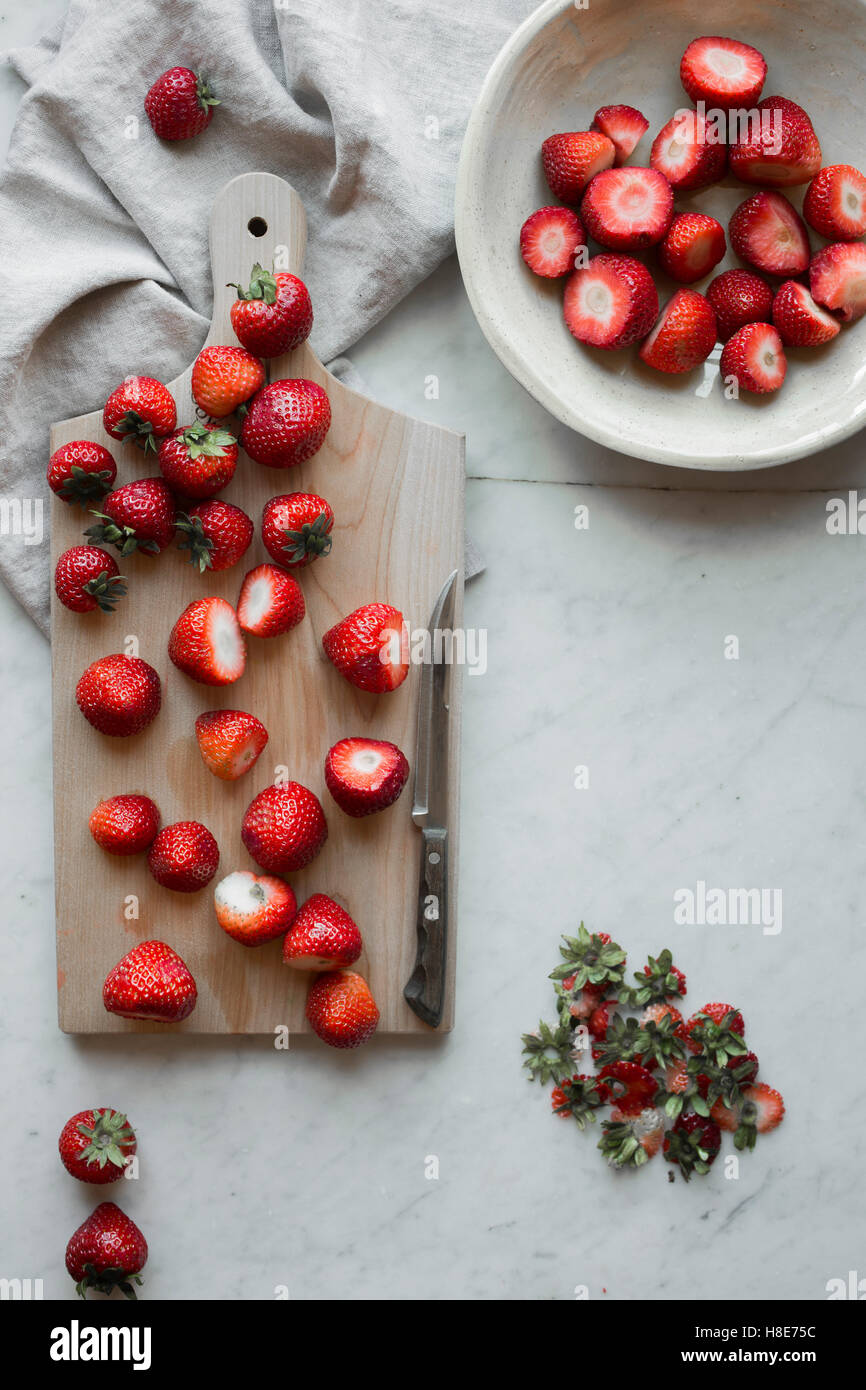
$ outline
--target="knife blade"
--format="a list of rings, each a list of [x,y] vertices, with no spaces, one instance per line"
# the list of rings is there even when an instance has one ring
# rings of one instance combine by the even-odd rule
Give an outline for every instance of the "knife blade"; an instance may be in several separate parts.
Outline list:
[[[445,582],[435,602],[428,627],[429,645],[420,681],[412,820],[421,831],[422,839],[416,923],[417,953],[413,970],[403,992],[408,1005],[422,1021],[435,1028],[441,1023],[445,993],[447,949],[447,884],[448,880],[447,781],[449,710],[448,699],[448,669],[441,642],[437,650],[436,632],[450,632],[454,611],[458,572],[454,569]]]

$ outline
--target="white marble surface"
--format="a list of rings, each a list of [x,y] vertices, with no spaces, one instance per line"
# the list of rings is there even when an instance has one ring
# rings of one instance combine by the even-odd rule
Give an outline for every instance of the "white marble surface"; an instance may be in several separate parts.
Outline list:
[[[467,623],[489,629],[489,674],[466,681],[457,1028],[439,1042],[379,1040],[349,1056],[304,1039],[286,1056],[256,1040],[70,1039],[55,1024],[48,647],[14,602],[0,591],[2,645],[0,843],[6,891],[0,1011],[2,1157],[1,1276],[43,1277],[47,1298],[71,1297],[62,1250],[95,1198],[60,1169],[55,1138],[69,1113],[95,1103],[127,1108],[140,1136],[142,1176],[118,1195],[149,1238],[148,1297],[270,1299],[283,1284],[294,1298],[571,1300],[582,1283],[594,1298],[824,1298],[827,1280],[866,1267],[860,1180],[864,1160],[856,978],[862,967],[864,612],[861,594],[866,538],[827,536],[822,489],[858,476],[859,453],[774,472],[757,492],[741,474],[734,491],[599,452],[551,422],[505,375],[475,329],[452,263],[412,296],[352,354],[374,391],[389,402],[469,431],[469,526],[485,552],[489,570],[467,590]],[[615,933],[635,959],[669,944],[689,977],[689,1003],[722,998],[741,1006],[765,1076],[786,1094],[788,1119],[728,1181],[718,1167],[706,1181],[669,1185],[660,1158],[638,1176],[611,1174],[594,1151],[594,1137],[549,1116],[547,1096],[521,1074],[519,1034],[550,1013],[547,979],[560,933],[580,920]],[[701,879],[721,887],[781,887],[785,925],[775,937],[752,927],[675,927],[672,893]],[[61,0],[43,0],[26,18],[35,32],[63,8]],[[18,94],[0,85],[0,135]],[[574,765],[589,766],[590,789],[573,789]],[[573,528],[577,505],[589,506],[589,530]],[[739,637],[740,660],[725,660],[724,640]],[[439,401],[424,399],[428,375],[439,376]],[[439,1157],[439,1180],[425,1178],[426,1156]]]

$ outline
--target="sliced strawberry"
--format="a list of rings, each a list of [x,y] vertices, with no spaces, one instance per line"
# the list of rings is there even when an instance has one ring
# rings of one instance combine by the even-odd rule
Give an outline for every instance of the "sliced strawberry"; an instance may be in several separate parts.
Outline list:
[[[814,299],[820,304],[839,313],[843,321],[852,321],[861,317],[866,311],[866,244],[841,242],[825,246],[813,259],[809,271],[811,292]]]
[[[617,998],[612,998],[602,1002],[593,1011],[589,1018],[588,1026],[591,1034],[594,1038],[600,1041],[604,1039],[611,1021],[612,1012],[621,1008]]]
[[[650,166],[664,176],[674,189],[682,191],[703,188],[724,176],[727,164],[727,146],[718,139],[715,127],[709,125],[702,113],[689,110],[679,110],[664,126],[653,143],[650,155]]]
[[[787,369],[787,362],[781,337],[773,326],[753,322],[736,331],[724,346],[720,362],[720,371],[723,381],[727,382],[729,378],[735,379],[740,389],[756,394],[767,394],[779,389],[783,384]]]
[[[754,112],[748,114],[746,127],[731,144],[729,156],[731,173],[746,183],[780,186],[792,186],[808,182],[815,177],[821,166],[821,148],[807,113],[797,104],[785,98],[774,96],[761,101]]]
[[[620,1108],[613,1108],[610,1120],[602,1122],[603,1134],[597,1146],[613,1167],[617,1168],[641,1166],[659,1151],[664,1135],[664,1117],[662,1112],[651,1106],[638,1111],[625,1111]]]
[[[574,267],[574,259],[578,246],[585,245],[586,239],[580,219],[571,209],[557,206],[549,206],[538,209],[523,224],[520,234],[520,248],[524,261],[534,273],[546,278],[555,278],[565,274]]]
[[[591,123],[591,130],[601,132],[613,142],[615,149],[615,165],[620,166],[627,160],[648,128],[650,124],[640,111],[629,105],[616,104],[601,107],[595,114]]]
[[[833,315],[816,304],[808,289],[798,281],[788,280],[780,288],[775,297],[772,312],[772,320],[786,346],[815,346],[827,342],[840,332],[840,323]]]
[[[728,225],[731,245],[736,254],[763,272],[787,278],[801,274],[809,266],[810,250],[807,230],[801,218],[789,201],[780,193],[773,191],[762,191],[745,200],[735,210]]]
[[[716,314],[719,341],[726,342],[736,330],[750,322],[771,322],[774,294],[768,283],[753,272],[741,269],[725,271],[715,278],[706,289],[706,295]]]
[[[781,1093],[762,1082],[746,1088],[744,1092],[746,1107],[753,1106],[755,1110],[754,1123],[758,1133],[770,1132],[780,1124],[785,1113],[785,1106]]]
[[[301,589],[296,580],[287,571],[276,565],[265,563],[248,572],[242,583],[237,608],[238,621],[243,630],[258,637],[273,637],[286,632],[299,624],[305,616],[305,603]]]
[[[803,205],[803,217],[818,233],[832,241],[856,240],[866,232],[866,177],[853,166],[840,164],[826,167],[817,174],[807,189]]]
[[[588,266],[574,272],[566,284],[563,306],[565,322],[573,336],[583,343],[610,350],[627,346],[644,337],[652,326],[658,311],[658,296],[651,276],[644,266],[634,258],[602,254],[591,260]]]
[[[659,259],[662,269],[672,278],[681,283],[690,284],[704,277],[724,258],[727,246],[724,229],[716,219],[702,213],[682,213],[675,215],[659,248]]]
[[[766,77],[767,65],[761,53],[749,45],[734,39],[718,36],[703,36],[692,41],[685,50],[680,65],[680,76],[684,89],[693,101],[703,100],[706,105],[723,108],[750,106],[758,100]]]
[[[394,743],[363,737],[343,738],[331,748],[326,756],[324,772],[326,785],[337,803],[349,816],[362,817],[384,810],[400,797],[409,772],[409,765],[402,751]]]
[[[676,374],[689,371],[704,362],[712,351],[716,341],[716,322],[713,309],[704,296],[691,289],[679,289],[664,308],[656,325],[641,347],[639,356],[648,365],[667,373]]]
[[[606,170],[596,176],[586,190],[581,207],[581,212],[586,229],[593,238],[604,246],[617,250],[630,250],[657,244],[664,236],[670,224],[673,212],[673,193],[667,180],[655,170],[633,167]]]
[[[557,133],[550,136],[542,143],[542,165],[551,192],[564,203],[576,205],[586,187],[595,174],[612,166],[615,158],[615,146],[607,136],[595,131]]]
[[[744,1088],[740,1105],[728,1107],[721,1098],[712,1107],[711,1118],[720,1128],[735,1134],[734,1144],[739,1149],[754,1149],[757,1134],[770,1132],[780,1124],[785,1115],[785,1106],[781,1093],[762,1082]]]
[[[203,684],[222,685],[234,682],[243,674],[246,662],[246,644],[234,610],[226,600],[216,597],[208,597],[191,602],[179,617],[169,636],[169,656],[173,663],[188,676]]]

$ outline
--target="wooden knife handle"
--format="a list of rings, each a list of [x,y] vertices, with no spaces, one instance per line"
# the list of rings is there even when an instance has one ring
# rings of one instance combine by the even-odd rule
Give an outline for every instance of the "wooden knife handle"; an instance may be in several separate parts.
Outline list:
[[[412,974],[404,989],[404,997],[415,1014],[431,1027],[436,1028],[441,1022],[445,998],[447,943],[447,831],[438,829],[423,829],[422,834],[422,849],[417,916],[417,956]]]

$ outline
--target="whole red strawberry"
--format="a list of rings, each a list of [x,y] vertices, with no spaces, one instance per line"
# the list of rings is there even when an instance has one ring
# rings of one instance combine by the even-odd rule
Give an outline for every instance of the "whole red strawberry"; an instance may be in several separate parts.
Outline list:
[[[55,590],[61,603],[70,610],[83,613],[92,611],[98,608],[105,612],[112,612],[117,601],[126,594],[126,587],[115,560],[102,549],[92,546],[80,545],[68,549],[59,557],[55,571]]]
[[[711,1002],[689,1018],[685,1025],[686,1040],[689,1050],[694,1053],[703,1052],[721,1065],[725,1065],[729,1056],[742,1056],[747,1050],[744,1044],[745,1025],[741,1012],[727,1003]]]
[[[246,289],[237,284],[238,296],[230,311],[232,326],[243,347],[258,357],[271,358],[295,349],[309,337],[313,323],[313,313],[309,293],[303,281],[288,272],[267,272],[257,263],[253,266],[250,284]]]
[[[264,725],[255,716],[240,710],[222,709],[203,713],[197,717],[195,725],[196,736],[203,761],[213,774],[222,780],[235,781],[254,765],[268,741],[268,733]]]
[[[126,1018],[165,1022],[180,1022],[191,1014],[196,1005],[197,991],[194,979],[182,958],[161,940],[147,940],[136,946],[123,957],[108,974],[103,985],[103,1003],[107,1011]]]
[[[166,71],[155,81],[146,94],[144,105],[153,130],[159,138],[170,141],[188,139],[198,134],[211,123],[214,106],[220,104],[206,80],[187,67],[177,66]]]
[[[133,1221],[114,1202],[102,1202],[73,1234],[66,1248],[66,1269],[76,1284],[76,1292],[86,1299],[87,1289],[92,1288],[106,1295],[118,1287],[130,1300],[136,1297],[133,1285],[143,1282],[137,1277],[147,1261],[148,1250],[145,1238]]]
[[[232,414],[257,391],[264,385],[265,371],[260,361],[240,346],[213,345],[203,348],[192,366],[191,391],[197,405],[210,416],[220,419]]]
[[[308,971],[333,970],[354,964],[362,953],[363,945],[360,931],[352,918],[339,904],[325,894],[315,893],[305,902],[283,942],[283,961],[290,966]]]
[[[118,652],[99,658],[87,668],[76,685],[76,700],[81,711],[95,729],[110,736],[125,737],[139,733],[154,719],[161,706],[161,685],[157,672],[145,661]]]
[[[192,679],[207,685],[226,685],[238,680],[245,670],[247,652],[245,639],[238,623],[235,611],[225,599],[213,596],[194,601],[186,607],[171,630],[168,646],[169,657],[176,666]]]
[[[87,537],[96,544],[108,544],[114,547],[123,559],[135,551],[155,557],[170,544],[175,532],[176,505],[174,495],[162,477],[150,477],[132,481],[109,493],[104,500],[102,512],[93,512],[97,520],[86,532]]]
[[[306,1017],[313,1031],[328,1045],[343,1049],[356,1047],[367,1041],[375,1031],[380,1017],[378,1008],[366,981],[357,973],[339,970],[318,975],[311,986],[306,1005]]]
[[[81,1181],[94,1184],[106,1184],[119,1180],[123,1175],[127,1159],[136,1152],[136,1136],[125,1115],[109,1108],[80,1111],[67,1121],[59,1137],[59,1152],[62,1163],[70,1174]]]
[[[85,507],[91,502],[100,500],[111,488],[117,476],[117,466],[110,452],[100,444],[86,440],[75,440],[59,447],[50,457],[46,476],[50,489],[65,502]]]
[[[126,378],[109,396],[103,411],[103,426],[107,433],[119,441],[130,437],[144,451],[157,452],[159,439],[170,434],[176,427],[176,406],[173,398],[165,385],[154,378],[133,375]]]
[[[202,502],[185,513],[178,513],[176,524],[179,535],[179,549],[189,549],[189,561],[203,573],[207,570],[220,571],[231,567],[240,560],[252,542],[254,531],[253,522],[240,508],[220,499],[212,499]]]
[[[296,569],[308,566],[318,557],[327,555],[331,551],[334,516],[331,506],[325,499],[315,494],[299,492],[271,497],[263,508],[261,526],[262,539],[266,549],[276,563],[288,569]]]
[[[234,474],[238,456],[238,446],[235,437],[228,431],[210,422],[199,421],[192,425],[176,431],[161,443],[158,454],[158,463],[164,479],[175,492],[193,498],[203,499],[212,497],[228,485]]]
[[[155,803],[147,796],[136,794],[120,794],[99,802],[89,818],[90,832],[97,844],[108,853],[124,856],[144,852],[151,845],[159,829],[160,813]]]
[[[158,883],[177,892],[196,892],[206,886],[215,873],[219,863],[219,850],[215,838],[204,825],[193,821],[182,821],[163,827],[156,836],[148,852],[148,867]]]
[[[325,760],[324,774],[327,787],[337,804],[349,815],[357,818],[380,812],[395,802],[401,794],[409,772],[409,765],[402,751],[394,743],[363,737],[342,739],[329,750]]]
[[[372,603],[357,609],[324,634],[322,642],[325,653],[341,674],[352,684],[361,689],[377,693],[393,691],[406,679],[409,667],[402,612],[388,604]]]
[[[297,782],[290,781],[267,787],[252,800],[243,818],[241,836],[243,843],[254,860],[269,873],[281,874],[302,869],[316,857],[326,841],[328,832],[327,823],[320,802],[313,792]]]
[[[320,385],[307,379],[278,379],[256,394],[244,419],[241,435],[241,445],[254,461],[272,468],[288,468],[304,462],[316,454],[323,444],[331,422],[331,410],[328,395]]]

